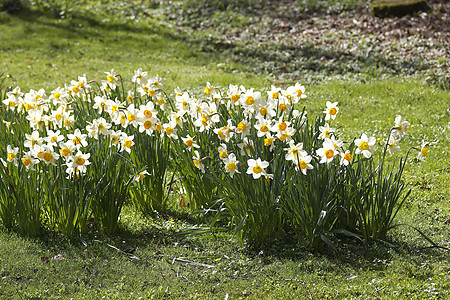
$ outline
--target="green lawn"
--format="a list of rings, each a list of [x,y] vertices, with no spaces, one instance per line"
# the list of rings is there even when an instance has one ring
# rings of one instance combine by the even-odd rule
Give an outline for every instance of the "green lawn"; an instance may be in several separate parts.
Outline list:
[[[402,141],[402,151],[387,160],[392,164],[407,152],[408,147],[420,145],[423,140],[431,143],[430,151],[424,162],[415,160],[416,152],[412,153],[405,172],[405,180],[412,192],[396,219],[399,224],[407,224],[416,227],[438,245],[448,249],[426,247],[433,246],[410,226],[399,226],[389,233],[389,242],[397,246],[392,248],[383,243],[363,244],[353,239],[341,238],[338,242],[338,254],[326,248],[316,254],[299,247],[288,237],[281,236],[278,243],[257,250],[240,246],[236,239],[227,237],[186,239],[180,232],[194,224],[201,226],[201,220],[189,217],[178,208],[168,215],[145,217],[138,214],[131,205],[126,205],[122,213],[119,233],[107,237],[96,231],[89,231],[80,239],[70,239],[50,230],[35,238],[28,238],[0,227],[0,299],[151,299],[206,299],[447,299],[450,288],[450,137],[450,91],[424,84],[422,78],[389,77],[366,82],[330,79],[306,87],[308,115],[321,114],[327,100],[339,101],[340,113],[338,127],[344,139],[366,132],[383,139],[398,113],[411,123],[407,136]],[[0,72],[9,75],[3,85],[19,85],[23,90],[44,88],[49,91],[83,74],[94,80],[102,79],[105,71],[113,69],[127,79],[140,67],[154,75],[159,74],[168,92],[178,86],[183,89],[202,89],[207,81],[217,86],[226,86],[230,83],[261,89],[273,84],[287,86],[293,83],[269,78],[265,74],[248,72],[250,66],[228,61],[222,53],[201,51],[206,41],[186,38],[160,15],[142,17],[139,22],[104,21],[104,15],[92,13],[84,17],[56,18],[37,12],[12,15],[0,11]]]

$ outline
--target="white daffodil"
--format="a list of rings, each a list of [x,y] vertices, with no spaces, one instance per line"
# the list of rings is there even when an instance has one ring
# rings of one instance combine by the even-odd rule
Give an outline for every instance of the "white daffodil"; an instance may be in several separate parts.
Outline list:
[[[138,85],[142,85],[147,83],[147,72],[143,72],[141,67],[139,69],[134,71],[134,74],[132,78],[132,82],[134,82],[138,84]]]
[[[307,156],[307,152],[303,150],[303,143],[299,143],[295,144],[295,143],[292,139],[289,143],[289,148],[285,148],[283,149],[287,151],[287,153],[285,157],[286,160],[291,161],[295,164],[298,162],[300,157],[304,157]]]
[[[330,140],[332,139],[325,139],[323,143],[323,144],[322,148],[317,149],[316,152],[317,154],[321,159],[319,163],[330,163],[338,153],[335,148],[334,143]]]
[[[194,140],[194,138],[189,135],[186,136],[188,137],[181,137],[182,140],[185,145],[191,150],[193,148],[200,148],[200,147]]]
[[[272,126],[271,122],[272,121],[261,117],[257,117],[257,122],[258,123],[254,124],[254,128],[258,130],[257,132],[257,136],[260,137],[266,136],[271,133],[269,131]]]
[[[94,103],[93,108],[98,110],[98,111],[100,115],[103,111],[107,111],[109,110],[108,103],[110,100],[105,96],[95,96],[94,99]]]
[[[429,149],[429,143],[424,141],[423,141],[421,145],[420,150],[417,157],[418,160],[424,160],[427,155],[428,155]]]
[[[135,144],[133,140],[135,135],[129,136],[125,133],[122,132],[121,137],[121,152],[125,150],[127,152],[130,154],[131,152],[131,147]]]
[[[87,147],[88,144],[86,140],[87,136],[86,134],[82,134],[80,130],[80,129],[76,128],[73,134],[69,134],[67,135],[68,139],[72,141],[72,143],[76,146],[78,150],[83,146],[83,147]]]
[[[134,180],[138,182],[142,180],[148,176],[150,176],[150,173],[146,170],[145,170],[141,172],[134,177]]]
[[[111,69],[111,72],[105,72],[106,75],[107,83],[109,86],[111,90],[115,90],[117,86],[118,80],[118,75],[113,71],[115,70]]]
[[[40,160],[44,161],[45,164],[50,165],[50,164],[56,166],[56,165],[55,161],[59,159],[60,156],[54,151],[53,147],[49,146],[45,146],[44,148],[43,146],[44,151],[42,155],[42,159]]]
[[[267,147],[269,147],[269,151],[272,152],[275,146],[275,144],[274,143],[277,138],[271,134],[270,133],[266,135],[264,139],[264,145]]]
[[[354,142],[357,147],[355,153],[355,154],[359,154],[362,153],[366,158],[370,158],[376,142],[376,138],[374,137],[370,137],[370,138],[365,134],[363,133],[360,138],[356,139],[355,140]]]
[[[396,152],[400,150],[399,141],[400,140],[395,139],[394,136],[391,135],[387,144],[387,148],[388,152],[392,155]]]
[[[296,92],[297,92],[297,96],[298,98],[302,98],[302,99],[307,97],[305,93],[305,87],[301,85],[301,84],[297,82],[294,87]]]
[[[64,136],[60,134],[60,130],[58,130],[55,132],[51,130],[48,130],[47,135],[48,136],[43,139],[47,142],[47,145],[52,146],[58,146],[58,143],[64,140]]]
[[[397,115],[395,119],[395,122],[393,130],[393,134],[397,135],[400,139],[401,138],[406,134],[407,128],[410,124],[409,122],[403,120],[401,116],[399,115]]]
[[[17,157],[19,149],[18,147],[14,147],[14,148],[10,145],[8,145],[7,148],[7,161],[10,162],[14,163],[14,165],[18,166],[18,161]]]
[[[229,156],[228,153],[227,145],[223,143],[222,142],[218,148],[219,158],[222,160],[226,159]]]
[[[194,151],[194,155],[192,159],[192,160],[196,168],[200,170],[203,173],[205,173],[205,166],[202,161],[204,160],[200,157],[200,156],[199,152],[196,150]]]
[[[348,149],[345,153],[342,153],[341,151],[340,156],[341,156],[340,165],[348,166],[352,158],[352,157]]]
[[[301,172],[305,175],[307,174],[307,170],[310,170],[314,168],[310,163],[312,159],[313,158],[309,155],[300,155],[297,160],[293,163],[295,164],[297,171],[299,168]]]
[[[257,179],[264,175],[265,176],[270,175],[272,175],[267,173],[265,169],[269,166],[269,162],[265,161],[263,161],[259,158],[255,159],[251,159],[247,160],[248,168],[246,173],[252,175],[254,179]]]
[[[60,154],[67,159],[73,155],[77,149],[77,148],[73,143],[69,141],[70,142],[60,142],[59,145],[60,150],[59,151]]]
[[[233,179],[234,174],[236,173],[240,173],[237,168],[237,166],[240,162],[236,160],[236,157],[234,153],[231,153],[228,157],[223,160],[225,167],[226,170],[230,175]]]
[[[339,108],[337,107],[338,103],[339,102],[333,102],[327,101],[326,104],[326,108],[323,112],[326,114],[325,119],[327,121],[331,119],[335,119],[338,112],[339,112]]]
[[[86,166],[90,164],[89,160],[88,160],[90,157],[90,153],[83,154],[82,152],[78,151],[75,155],[71,157],[69,161],[68,160],[67,165],[73,168],[77,168],[79,171],[82,174],[86,172]]]
[[[29,170],[34,170],[34,166],[37,162],[38,164],[38,160],[32,157],[32,155],[31,151],[25,152],[22,158],[22,162],[25,167]]]
[[[331,138],[331,134],[335,132],[335,129],[330,127],[331,126],[327,123],[325,123],[324,126],[319,126],[320,136],[319,134],[319,139]]]
[[[33,131],[31,135],[29,134],[25,134],[25,137],[26,139],[23,145],[31,150],[37,145],[42,145],[42,144],[44,140],[43,138],[39,137],[39,131],[35,131],[37,130]]]

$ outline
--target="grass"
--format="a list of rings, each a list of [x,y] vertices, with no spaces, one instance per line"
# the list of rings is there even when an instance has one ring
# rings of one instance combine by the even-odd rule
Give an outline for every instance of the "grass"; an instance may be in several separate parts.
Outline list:
[[[80,239],[69,239],[55,232],[47,232],[34,239],[0,229],[0,299],[96,299],[104,297],[108,299],[191,298],[244,299],[444,299],[450,287],[449,251],[436,248],[424,248],[431,246],[415,229],[401,225],[389,234],[389,241],[397,246],[393,249],[382,243],[363,244],[351,239],[340,238],[338,254],[325,249],[319,253],[312,253],[300,248],[287,237],[282,236],[278,243],[259,249],[240,247],[237,241],[228,237],[187,239],[178,233],[185,227],[202,225],[199,220],[186,217],[186,213],[174,209],[170,215],[142,217],[128,203],[122,214],[119,234],[106,236],[96,231],[89,231]],[[135,24],[104,22],[98,18],[55,18],[40,14],[8,15],[0,11],[1,59],[0,72],[12,75],[5,84],[21,85],[22,90],[43,88],[50,90],[85,73],[89,78],[99,80],[111,67],[128,79],[134,70],[140,67],[162,76],[168,91],[177,86],[184,88],[200,88],[209,80],[214,86],[236,83],[259,88],[273,84],[286,86],[292,82],[271,81],[264,76],[245,72],[247,66],[231,65],[237,72],[227,72],[217,65],[226,60],[226,56],[202,52],[200,43],[186,41],[157,17]],[[425,162],[410,160],[406,168],[405,179],[412,193],[397,217],[397,222],[411,225],[419,229],[440,246],[449,247],[450,199],[449,174],[450,92],[424,84],[422,80],[394,78],[389,80],[377,79],[365,83],[341,80],[324,80],[319,84],[307,86],[308,114],[320,114],[327,100],[339,101],[338,127],[344,139],[365,132],[381,138],[386,137],[396,115],[400,114],[412,124],[402,143],[402,152],[389,159],[392,164],[410,146],[420,145],[423,139],[433,143]],[[133,255],[122,251],[134,249]]]

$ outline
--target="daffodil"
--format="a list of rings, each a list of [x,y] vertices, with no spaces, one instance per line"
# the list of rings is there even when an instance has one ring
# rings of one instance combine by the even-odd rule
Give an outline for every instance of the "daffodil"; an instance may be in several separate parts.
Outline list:
[[[265,161],[266,160],[263,161],[259,158],[255,159],[249,159],[247,162],[248,168],[246,173],[252,175],[254,179],[258,179],[262,176],[271,175],[266,172],[266,168],[269,166],[269,162]]]
[[[254,126],[254,128],[258,130],[257,132],[257,136],[260,137],[266,136],[271,133],[269,131],[272,126],[271,122],[272,121],[261,117],[257,117],[257,122]]]
[[[239,101],[242,93],[245,93],[245,89],[242,85],[240,89],[239,86],[230,84],[228,89],[227,92],[228,97],[229,97],[234,104],[239,105],[240,103]]]
[[[279,99],[280,95],[280,88],[276,87],[272,85],[271,84],[271,89],[268,91],[267,92],[268,98],[277,101]]]
[[[87,147],[88,144],[86,140],[87,136],[86,134],[82,134],[80,130],[81,129],[76,128],[73,134],[68,134],[67,137],[77,148],[78,149],[80,149],[82,147]]]
[[[297,96],[298,98],[302,98],[302,99],[307,97],[305,93],[305,87],[301,85],[301,84],[297,82],[294,87],[296,92],[297,92]]]
[[[58,146],[58,143],[64,140],[64,136],[60,134],[60,130],[55,131],[49,130],[48,129],[47,135],[48,136],[44,138],[44,141],[50,146]]]
[[[60,142],[59,145],[59,153],[64,157],[67,159],[73,155],[77,149],[77,147],[71,142]]]
[[[409,122],[403,120],[401,116],[399,115],[397,115],[395,119],[395,123],[393,129],[393,134],[397,135],[400,139],[401,138],[406,134],[407,128],[410,124]]]
[[[26,139],[23,145],[31,150],[37,145],[42,145],[44,139],[39,136],[39,131],[34,130],[31,134],[29,134],[25,133],[25,137]]]
[[[98,139],[98,135],[100,134],[104,136],[110,135],[109,134],[109,130],[112,126],[111,124],[107,122],[104,118],[100,117],[102,118],[94,119],[91,124],[90,122],[86,127],[86,129],[89,134],[96,139]]]
[[[295,164],[298,162],[300,157],[304,157],[308,155],[306,151],[303,150],[303,143],[298,143],[296,144],[292,139],[289,143],[289,148],[285,148],[283,149],[287,151],[287,153],[285,157],[286,160],[291,161]]]
[[[44,152],[40,155],[42,156],[41,161],[43,161],[45,164],[50,165],[50,164],[56,166],[56,165],[55,161],[59,159],[59,154],[54,151],[53,147],[49,146],[44,146]]]
[[[203,160],[200,156],[199,152],[196,150],[194,151],[194,155],[192,159],[192,160],[196,168],[200,170],[203,173],[205,173],[205,165],[203,164]]]
[[[141,172],[134,177],[134,180],[138,182],[142,180],[148,176],[150,176],[150,173],[146,170],[145,170]]]
[[[229,155],[228,152],[227,145],[223,143],[222,142],[218,148],[219,158],[222,160],[226,159]]]
[[[331,119],[335,119],[338,112],[339,112],[339,108],[337,107],[338,103],[339,102],[333,102],[327,101],[326,104],[326,108],[323,112],[326,114],[325,119],[327,121]]]
[[[223,160],[224,166],[225,164],[225,169],[230,175],[233,179],[234,174],[236,173],[240,173],[237,167],[240,162],[236,160],[236,157],[234,153],[232,153],[229,155]]]
[[[189,135],[185,136],[187,137],[181,137],[181,138],[183,142],[188,148],[188,149],[199,148],[201,147],[194,141],[194,138]]]
[[[86,172],[86,168],[90,163],[88,159],[90,158],[90,153],[83,154],[82,152],[78,151],[75,155],[71,157],[69,161],[67,162],[67,166],[78,169],[78,171],[82,174]]]
[[[154,77],[149,79],[148,81],[151,86],[152,89],[156,91],[159,90],[161,90],[163,87],[162,81],[158,74]]]
[[[206,95],[212,94],[211,93],[213,89],[213,86],[209,83],[211,82],[207,82],[204,90]]]
[[[138,84],[139,85],[146,84],[147,82],[147,72],[143,72],[141,67],[139,69],[134,71],[134,74],[132,78],[132,82],[134,82]]]
[[[393,137],[395,136],[390,135],[389,140],[387,144],[387,148],[388,152],[392,155],[396,152],[400,150],[399,142],[398,140]]]
[[[121,137],[121,152],[125,150],[127,152],[130,154],[131,152],[131,147],[135,144],[133,140],[135,135],[129,136],[125,133],[122,132]]]
[[[95,96],[94,99],[94,103],[93,108],[98,110],[98,111],[100,115],[103,111],[107,111],[109,110],[108,103],[108,98],[104,95],[102,96]]]
[[[341,158],[340,163],[340,165],[348,166],[351,161],[352,157],[352,155],[351,155],[349,150],[348,150],[343,153],[342,151],[340,154]]]
[[[419,160],[424,160],[427,155],[428,155],[429,149],[429,143],[424,141],[423,141],[420,147],[420,149],[417,158]]]
[[[107,83],[109,86],[111,90],[115,90],[117,86],[118,76],[114,71],[112,68],[111,72],[105,72],[106,76]]]
[[[25,166],[27,170],[34,170],[34,165],[39,162],[38,161],[37,159],[33,158],[31,151],[27,151],[29,152],[25,152],[22,157],[22,162],[24,166]]]
[[[253,141],[248,139],[248,137],[244,137],[242,143],[239,143],[238,146],[240,149],[240,154],[243,155],[250,155],[252,150],[254,146]]]
[[[304,175],[307,175],[307,170],[315,169],[314,168],[312,164],[310,164],[310,163],[312,159],[312,156],[305,154],[307,155],[303,155],[305,153],[301,153],[302,155],[298,156],[297,160],[294,162],[296,169],[301,171]]]
[[[331,134],[335,132],[335,129],[330,127],[331,126],[327,123],[325,123],[324,126],[319,126],[320,136],[319,134],[319,139],[331,138]]]
[[[360,138],[356,139],[355,140],[354,142],[357,147],[355,153],[355,154],[359,154],[362,153],[366,158],[370,158],[376,142],[376,138],[372,137],[369,138],[366,134],[363,133]]]
[[[316,151],[317,155],[322,159],[318,162],[320,163],[330,163],[338,153],[335,148],[334,143],[330,140],[332,139],[325,139],[323,143],[322,148],[317,149]]]
[[[14,163],[17,167],[18,163],[18,159],[17,157],[18,155],[19,149],[18,147],[14,147],[14,148],[10,145],[8,145],[7,148],[7,161],[10,162]]]
[[[177,132],[177,124],[173,121],[171,121],[168,123],[163,124],[163,128],[165,135],[173,139],[178,139]]]

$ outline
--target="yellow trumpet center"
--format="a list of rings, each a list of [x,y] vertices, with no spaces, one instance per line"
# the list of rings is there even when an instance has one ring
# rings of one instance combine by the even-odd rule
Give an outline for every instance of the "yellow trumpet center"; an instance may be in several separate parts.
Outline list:
[[[185,143],[188,147],[192,147],[193,145],[193,141],[190,139],[185,142]]]
[[[14,160],[16,156],[15,153],[8,153],[7,156],[8,160],[10,161]]]
[[[144,127],[146,130],[151,128],[152,124],[152,122],[151,121],[148,121],[144,122]]]
[[[23,158],[22,161],[25,166],[29,166],[31,163],[31,159],[27,157],[25,158]]]
[[[44,160],[48,162],[53,158],[53,157],[52,153],[48,152],[45,152],[43,155]]]
[[[369,146],[367,142],[363,141],[362,141],[359,146],[360,148],[360,149],[364,150],[368,150],[369,148]]]
[[[325,156],[329,159],[333,157],[334,155],[334,151],[330,149],[329,149],[325,151]]]
[[[108,82],[113,83],[115,80],[113,76],[110,75],[108,76],[107,77]]]
[[[429,152],[429,148],[428,148],[425,147],[421,149],[422,156],[427,156],[428,152]]]
[[[242,122],[240,122],[237,127],[238,131],[242,132],[243,131],[247,128],[247,125]]]
[[[352,161],[351,160],[352,157],[350,153],[346,153],[344,156],[344,159],[348,161]]]
[[[240,99],[240,95],[238,94],[236,94],[231,97],[234,102],[236,102]]]
[[[236,164],[232,162],[229,163],[228,162],[226,166],[228,171],[232,172],[236,170]]]
[[[174,131],[175,130],[171,127],[167,127],[166,129],[165,127],[165,131],[167,135],[171,135]]]
[[[124,142],[124,147],[131,148],[132,145],[132,141],[130,140],[128,140]]]
[[[300,168],[301,169],[306,169],[307,167],[307,163],[304,161],[300,161],[298,165]]]
[[[220,158],[222,158],[223,159],[228,157],[227,151],[223,150],[222,149],[219,153]]]
[[[75,94],[79,92],[80,90],[78,86],[74,86],[73,88],[72,86],[72,90]]]
[[[253,105],[255,103],[255,99],[251,96],[248,96],[245,101],[247,105]]]
[[[337,113],[337,109],[333,107],[334,108],[330,108],[329,110],[329,114],[332,115],[336,115]]]
[[[267,132],[269,129],[267,125],[263,125],[262,127],[261,125],[260,131],[265,132]]]
[[[70,153],[71,152],[70,149],[66,148],[62,148],[64,149],[60,149],[60,153],[64,156],[68,156]]]
[[[75,163],[78,165],[83,165],[85,163],[85,159],[82,157],[80,156],[76,158]]]
[[[253,167],[253,172],[257,174],[258,174],[262,172],[262,168],[258,165],[257,165]]]
[[[287,126],[288,125],[284,122],[281,122],[278,126],[279,130],[283,131],[286,130]]]
[[[133,114],[128,114],[127,117],[128,121],[131,122],[135,120],[135,115]]]
[[[264,107],[260,109],[260,113],[262,116],[266,116],[268,112],[267,108]]]

